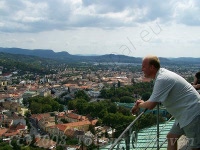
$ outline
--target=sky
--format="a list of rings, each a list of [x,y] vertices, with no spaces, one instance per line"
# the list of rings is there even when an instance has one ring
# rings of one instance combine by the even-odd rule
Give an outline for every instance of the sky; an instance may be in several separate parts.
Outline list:
[[[114,54],[125,55],[133,57],[143,57],[147,55],[156,55],[160,57],[200,57],[200,0],[170,0],[166,1],[158,0],[0,0],[0,47],[4,47],[9,48],[14,47],[26,49],[49,49],[55,52],[65,51],[71,54],[75,55],[79,54],[84,55],[95,55]]]

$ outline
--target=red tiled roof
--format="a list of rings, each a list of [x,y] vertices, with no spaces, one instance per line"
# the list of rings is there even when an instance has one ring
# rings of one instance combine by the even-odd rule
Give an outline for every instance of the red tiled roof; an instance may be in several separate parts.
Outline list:
[[[76,84],[64,84],[64,86],[68,87],[75,86],[79,86]]]
[[[85,120],[87,121],[82,121],[69,123],[63,124],[66,125],[68,126],[66,127],[75,127],[79,126],[88,125],[90,124],[95,125],[98,120],[92,120],[94,121]]]
[[[8,137],[12,136],[17,135],[20,133],[18,130],[10,130],[4,134],[4,136]]]
[[[23,130],[27,127],[26,126],[22,124],[18,124],[16,127],[16,130],[21,130],[19,129]]]
[[[70,131],[66,131],[70,129],[69,128],[73,129],[71,128],[81,126],[87,125],[91,125],[89,124],[95,125],[98,120],[91,120],[93,121],[85,120],[87,121],[82,121],[69,123],[63,124],[59,124],[49,127],[51,128],[55,128],[56,127],[61,131],[65,131],[65,133],[68,132]]]
[[[68,117],[74,119],[78,119],[76,120],[80,119],[80,115],[72,113],[68,113],[67,115]]]
[[[64,132],[66,128],[66,125],[62,124],[58,124],[56,125],[55,125],[59,130]]]
[[[8,129],[6,128],[0,128],[0,137],[8,131]]]
[[[75,119],[80,120],[78,121],[88,120],[86,116],[84,116],[72,113],[69,113],[67,114],[68,118]]]
[[[31,118],[36,119],[39,121],[40,120],[43,118],[49,118],[50,116],[50,114],[49,113],[46,113],[42,114],[33,114],[32,113]]]
[[[91,88],[91,86],[80,86],[81,89],[87,89]]]

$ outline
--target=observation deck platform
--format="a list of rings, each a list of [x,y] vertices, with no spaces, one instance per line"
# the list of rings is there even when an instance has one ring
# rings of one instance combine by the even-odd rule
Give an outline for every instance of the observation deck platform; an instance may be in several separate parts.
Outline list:
[[[157,127],[155,124],[154,126],[140,130],[137,134],[132,133],[130,139],[130,150],[157,150]],[[159,124],[159,131],[160,129],[159,136],[159,141],[160,149],[158,150],[165,150],[167,149],[167,145],[166,136],[169,131],[171,128],[174,122],[174,120],[171,120],[171,121]],[[191,150],[187,145],[187,138],[184,136],[182,136],[178,141],[178,150]],[[118,149],[121,150],[126,150],[125,140],[123,139],[122,139],[119,144],[115,146],[114,150]],[[98,149],[103,150],[107,150],[111,147],[112,143],[110,143],[110,144],[104,147]]]

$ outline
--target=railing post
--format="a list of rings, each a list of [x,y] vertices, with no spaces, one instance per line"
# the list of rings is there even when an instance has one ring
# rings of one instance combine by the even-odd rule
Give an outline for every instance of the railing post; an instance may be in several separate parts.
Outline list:
[[[159,150],[159,102],[157,105],[157,150]]]
[[[128,133],[128,131],[124,134],[125,136],[125,140],[126,150],[130,150],[130,132],[131,128],[130,128]]]

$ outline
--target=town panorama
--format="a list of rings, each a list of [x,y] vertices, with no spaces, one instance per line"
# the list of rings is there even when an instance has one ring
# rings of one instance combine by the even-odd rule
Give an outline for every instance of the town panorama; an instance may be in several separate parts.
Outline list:
[[[111,61],[103,62],[93,61],[71,62],[57,61],[53,59],[41,58],[33,56],[1,53],[0,58],[0,126],[0,146],[8,149],[69,149],[95,149],[103,147],[113,142],[121,133],[136,117],[131,115],[130,110],[136,99],[141,98],[148,99],[152,90],[152,81],[144,78],[141,69],[141,63],[137,62],[128,63]],[[162,66],[179,74],[189,82],[193,82],[194,76],[199,69],[199,64],[193,61],[181,62],[177,61],[172,63],[163,63]],[[151,117],[151,121],[142,121],[134,127],[138,130],[150,126],[156,123],[156,116],[150,113],[146,117]],[[162,117],[161,121],[163,121],[171,116],[168,114]]]

